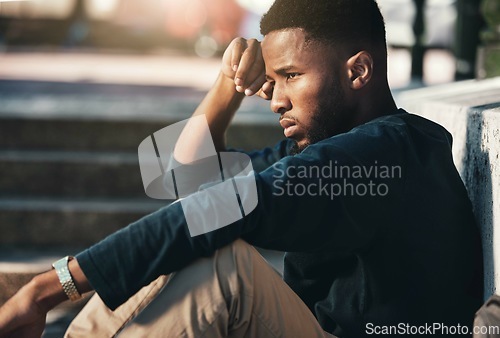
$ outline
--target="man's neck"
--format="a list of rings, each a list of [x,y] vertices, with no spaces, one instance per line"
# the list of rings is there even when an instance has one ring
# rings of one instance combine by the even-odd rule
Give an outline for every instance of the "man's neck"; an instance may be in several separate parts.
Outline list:
[[[359,113],[358,115],[357,124],[363,124],[376,118],[397,113],[398,109],[386,80],[384,81],[380,81],[380,84],[374,84],[370,91],[369,90],[366,97],[358,101],[358,109]]]

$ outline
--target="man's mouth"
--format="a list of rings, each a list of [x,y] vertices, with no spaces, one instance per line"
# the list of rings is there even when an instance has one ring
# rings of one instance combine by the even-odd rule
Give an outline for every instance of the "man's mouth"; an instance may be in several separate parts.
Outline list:
[[[285,137],[290,138],[297,132],[298,127],[296,124],[295,120],[288,118],[281,118],[280,120],[280,124],[284,129],[284,133]]]

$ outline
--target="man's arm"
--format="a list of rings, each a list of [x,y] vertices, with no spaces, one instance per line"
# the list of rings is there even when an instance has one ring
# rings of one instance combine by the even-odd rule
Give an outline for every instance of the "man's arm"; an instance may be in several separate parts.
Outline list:
[[[247,40],[242,38],[236,38],[230,44],[223,55],[221,71],[214,85],[195,111],[193,116],[205,114],[216,151],[222,151],[226,150],[225,135],[231,121],[245,96],[257,95],[265,99],[270,99],[272,94],[272,86],[266,82],[265,73],[265,67],[260,46],[260,42],[254,39]],[[205,140],[201,127],[190,120],[177,142],[174,155],[176,160],[182,163],[189,163],[196,158],[196,150]]]
[[[217,151],[221,151],[225,150],[225,133],[235,113],[239,107],[244,96],[251,96],[256,94],[265,99],[270,99],[272,89],[270,85],[266,83],[264,62],[261,50],[260,42],[254,39],[247,40],[243,38],[236,38],[230,43],[223,56],[221,70],[220,74],[215,84],[195,111],[193,116],[205,113]]]

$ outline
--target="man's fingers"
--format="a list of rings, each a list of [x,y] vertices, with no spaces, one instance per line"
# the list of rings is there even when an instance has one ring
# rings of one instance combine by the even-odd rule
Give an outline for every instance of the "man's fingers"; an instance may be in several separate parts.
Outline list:
[[[258,92],[261,87],[265,82],[265,66],[259,40],[253,39],[235,38],[230,44],[226,50],[223,57],[223,66],[222,70],[225,75],[233,80],[238,92],[244,93],[248,96],[253,95]]]
[[[255,39],[251,39],[247,41],[248,48],[243,52],[236,72],[235,81],[236,86],[241,87],[244,89],[248,88],[248,86],[254,82],[260,75],[264,70],[264,63],[262,57],[262,53],[260,47],[260,43]]]
[[[254,62],[250,70],[247,71],[247,75],[245,77],[243,85],[239,86],[241,88],[237,88],[238,91],[243,92],[248,96],[255,94],[261,87],[266,81],[263,62]]]
[[[222,69],[223,74],[234,81],[235,75],[240,62],[242,56],[247,47],[246,39],[242,38],[235,38],[229,45],[224,53],[222,60]]]
[[[259,74],[257,74],[257,78],[244,90],[245,95],[250,96],[256,94],[266,82],[265,76],[262,72],[259,76]]]
[[[233,41],[233,42],[230,65],[232,70],[236,72],[239,67],[242,55],[247,48],[247,41],[242,38],[238,38]]]
[[[257,93],[257,95],[266,100],[270,100],[272,99],[273,89],[273,85],[269,82],[265,82]]]

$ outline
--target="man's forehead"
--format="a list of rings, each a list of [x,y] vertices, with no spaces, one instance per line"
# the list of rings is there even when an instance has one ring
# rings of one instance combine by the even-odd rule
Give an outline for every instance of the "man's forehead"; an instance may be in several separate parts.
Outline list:
[[[279,67],[283,67],[282,63],[286,63],[297,62],[299,58],[306,57],[305,53],[306,41],[304,32],[299,29],[287,29],[285,30],[273,31],[265,36],[262,42],[262,52],[266,66],[273,64],[273,68],[279,63]]]
[[[301,46],[306,43],[306,34],[302,29],[298,28],[290,28],[286,29],[273,31],[267,34],[262,41],[262,45],[263,49],[266,49],[271,51],[286,46],[290,46],[290,48]]]
[[[270,62],[274,63],[278,60],[280,64],[287,61],[306,62],[312,58],[317,58],[318,56],[329,57],[333,51],[332,47],[324,43],[314,40],[309,39],[306,32],[302,29],[298,28],[291,28],[269,32],[264,38],[262,42],[262,51],[267,67]]]

